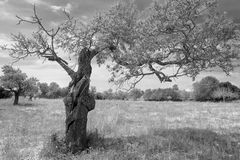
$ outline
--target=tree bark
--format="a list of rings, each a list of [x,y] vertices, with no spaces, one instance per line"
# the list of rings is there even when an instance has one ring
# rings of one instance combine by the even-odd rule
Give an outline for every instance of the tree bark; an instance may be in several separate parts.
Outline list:
[[[89,90],[91,70],[91,61],[92,57],[90,55],[91,52],[87,49],[83,49],[80,53],[79,55],[78,62],[78,70],[79,71],[75,72],[75,75],[72,81],[69,85],[69,93],[64,99],[66,115],[66,143],[72,153],[75,153],[79,151],[84,150],[87,146],[87,137],[86,133],[87,129],[87,118],[88,112],[94,109],[95,105],[95,101],[93,96],[89,94]]]
[[[14,92],[14,101],[13,105],[18,105],[19,101],[19,94],[20,96],[19,92]]]

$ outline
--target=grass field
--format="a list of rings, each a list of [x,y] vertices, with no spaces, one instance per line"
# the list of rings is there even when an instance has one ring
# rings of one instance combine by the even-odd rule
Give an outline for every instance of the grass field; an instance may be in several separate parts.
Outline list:
[[[52,100],[40,99],[30,102],[24,99],[20,99],[21,105],[17,106],[12,106],[12,102],[9,98],[8,100],[0,100],[0,159],[7,160],[27,160],[50,159],[83,160],[87,159],[98,160],[110,160],[114,159],[119,160],[143,160],[147,159],[152,160],[239,160],[240,150],[240,102],[224,103],[212,103],[208,102],[204,103],[192,102],[150,102],[112,101],[98,101],[95,110],[89,113],[88,127],[89,133],[89,142],[90,148],[80,154],[74,155],[62,151],[61,146],[61,140],[64,135],[64,123],[65,117],[64,106],[61,100]]]

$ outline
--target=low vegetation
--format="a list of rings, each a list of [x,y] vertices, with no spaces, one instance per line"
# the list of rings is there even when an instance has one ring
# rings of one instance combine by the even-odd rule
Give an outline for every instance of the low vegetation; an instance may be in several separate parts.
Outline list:
[[[184,90],[180,90],[176,84],[169,88],[148,89],[144,91],[143,91],[139,89],[133,89],[129,92],[125,92],[119,91],[114,92],[110,89],[101,93],[102,92],[96,92],[96,88],[92,87],[93,88],[89,91],[95,96],[96,99],[105,100],[105,99],[112,100],[134,100],[157,101],[190,101],[188,100],[195,101],[232,101],[240,99],[240,89],[236,86],[229,82],[219,82],[219,80],[214,77],[210,76],[208,76],[203,78],[200,82],[195,82],[193,85],[193,90],[192,92],[188,92]]]
[[[73,155],[69,153],[65,146],[64,137],[65,128],[64,125],[65,118],[64,105],[60,99],[56,100],[40,99],[30,102],[22,98],[20,102],[20,106],[13,106],[10,99],[2,100],[0,102],[0,159],[7,160],[32,159],[36,160],[40,159],[77,160],[95,159],[102,160],[110,159],[125,160],[133,159],[140,160],[169,160],[238,160],[240,148],[239,120],[240,110],[238,101],[230,103],[194,102],[158,102],[126,101],[97,101],[96,109],[89,113],[88,126],[88,149],[84,152]]]
[[[240,88],[234,85],[229,82],[219,82],[216,78],[211,76],[208,76],[204,78],[199,82],[197,82],[193,84],[194,91],[193,92],[193,99],[197,101],[231,101],[235,100],[240,99]]]

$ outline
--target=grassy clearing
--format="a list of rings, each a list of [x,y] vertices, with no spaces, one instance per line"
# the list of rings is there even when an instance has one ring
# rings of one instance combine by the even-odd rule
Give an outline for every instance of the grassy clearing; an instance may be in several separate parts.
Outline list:
[[[129,159],[172,160],[239,160],[240,146],[240,102],[228,103],[213,103],[183,102],[149,102],[97,101],[96,109],[89,113],[88,127],[89,133],[89,149],[78,155],[72,155],[66,152],[63,139],[64,133],[64,119],[65,117],[64,106],[61,100],[48,100],[42,99],[30,102],[21,98],[22,105],[18,106],[12,106],[10,100],[0,100],[0,159],[12,160],[31,159],[35,160],[42,159],[59,159],[74,160],[85,159],[110,160],[114,159],[119,160]]]

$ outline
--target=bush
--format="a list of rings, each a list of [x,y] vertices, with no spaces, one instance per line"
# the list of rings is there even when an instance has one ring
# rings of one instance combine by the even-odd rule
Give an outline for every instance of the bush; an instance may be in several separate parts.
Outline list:
[[[209,76],[204,78],[199,82],[197,82],[193,84],[194,91],[193,94],[193,99],[197,101],[230,101],[235,100],[240,98],[240,89],[236,86],[232,84],[229,82],[223,82],[219,83],[219,82],[216,78]]]
[[[211,96],[215,101],[230,101],[234,100],[239,99],[239,96],[237,92],[233,92],[230,88],[220,87],[215,90],[214,91]]]
[[[231,92],[235,93],[239,93],[237,94],[240,95],[240,89],[236,86],[232,84],[229,82],[223,82],[219,83],[218,87],[221,88],[228,88]]]
[[[146,101],[150,101],[152,99],[150,98],[153,93],[151,89],[147,89],[147,91],[146,89],[143,95],[143,99]]]
[[[142,90],[136,88],[132,89],[129,93],[128,97],[130,98],[128,99],[136,100],[140,98],[141,98],[144,93]]]
[[[98,92],[94,95],[95,99],[100,100],[104,100],[105,99],[103,94],[99,92]]]
[[[169,101],[167,100],[176,101],[181,101],[180,91],[172,88],[169,88],[165,89],[156,89],[152,90],[150,89],[146,90],[143,96],[144,100],[147,101]]]
[[[184,90],[182,91],[177,92],[180,94],[180,99],[183,101],[190,100],[191,94],[191,93]]]
[[[211,76],[208,76],[204,78],[199,82],[197,82],[193,84],[194,91],[193,92],[193,96],[196,101],[207,101],[212,100],[211,96],[214,90],[218,87],[219,83],[219,82],[216,78]]]

